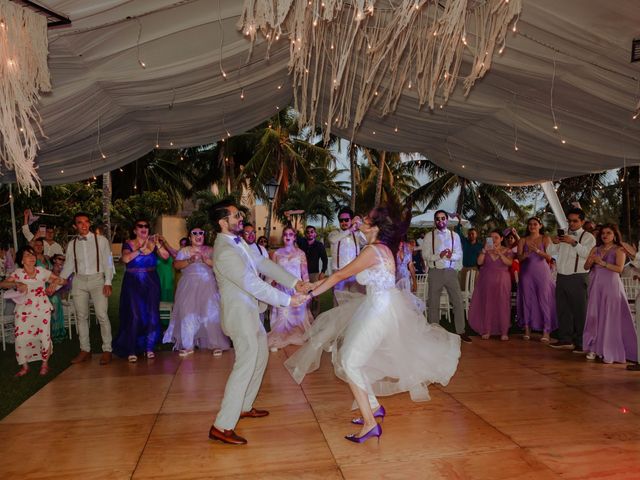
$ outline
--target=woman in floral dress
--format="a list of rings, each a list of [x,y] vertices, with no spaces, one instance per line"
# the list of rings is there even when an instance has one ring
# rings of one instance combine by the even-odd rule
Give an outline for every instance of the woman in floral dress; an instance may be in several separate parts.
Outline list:
[[[37,253],[32,247],[28,246],[19,250],[16,256],[16,261],[20,268],[16,269],[0,286],[4,288],[15,288],[24,295],[16,299],[15,316],[15,341],[16,359],[21,368],[15,376],[20,378],[29,372],[29,362],[42,360],[40,375],[45,375],[49,372],[48,362],[52,349],[50,330],[50,323],[52,306],[48,298],[45,284],[49,282],[50,290],[67,282],[48,270],[36,265]]]

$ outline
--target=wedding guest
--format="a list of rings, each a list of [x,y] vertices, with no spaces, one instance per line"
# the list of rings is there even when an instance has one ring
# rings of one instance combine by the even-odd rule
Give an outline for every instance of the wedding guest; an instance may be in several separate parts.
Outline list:
[[[243,229],[242,237],[249,246],[251,250],[253,250],[258,254],[265,258],[269,258],[269,253],[266,247],[257,243],[256,240],[256,235],[254,226],[250,223],[245,223]]]
[[[32,246],[36,254],[36,265],[44,268],[49,269],[50,265],[49,259],[44,253],[44,238],[40,237],[32,240]]]
[[[222,332],[220,321],[220,296],[212,268],[213,264],[213,249],[204,244],[206,232],[201,228],[196,226],[190,230],[190,246],[184,247],[177,253],[174,265],[176,269],[182,273],[177,287],[170,325],[164,335],[163,343],[175,343],[174,350],[178,350],[180,356],[186,356],[192,354],[196,346],[201,349],[212,349],[214,356],[220,356],[224,350],[228,350],[230,346],[229,338]]]
[[[35,361],[43,361],[39,372],[42,377],[49,372],[48,363],[52,348],[50,332],[51,304],[47,297],[45,284],[61,285],[66,282],[50,271],[36,265],[36,251],[28,245],[17,252],[16,261],[19,267],[4,281],[0,282],[0,288],[15,288],[23,295],[14,297],[16,305],[14,313],[15,333],[15,349],[17,362],[21,367],[15,376],[21,377],[29,373],[29,363]]]
[[[319,280],[324,279],[328,265],[328,259],[325,247],[323,243],[317,240],[317,232],[314,226],[308,225],[305,229],[305,237],[298,240],[298,245],[304,252],[306,256],[308,269],[309,279],[312,283]],[[318,299],[312,299],[311,308],[314,317],[319,314],[320,306]]]
[[[2,244],[0,247],[0,280],[4,279],[6,276],[15,270],[15,264],[12,253],[7,244]]]
[[[114,270],[109,241],[104,236],[96,235],[90,231],[91,222],[89,215],[83,212],[74,214],[74,228],[78,235],[68,243],[65,258],[65,262],[61,275],[62,279],[68,279],[70,275],[74,274],[71,291],[72,299],[75,308],[80,345],[80,353],[70,362],[75,364],[90,360],[89,299],[93,303],[95,314],[100,326],[103,352],[100,361],[101,366],[111,362],[112,356],[112,347],[111,326],[108,315],[108,298],[112,292],[112,281]]]
[[[417,245],[417,241],[412,239],[409,243],[412,253],[412,259],[416,275],[421,274],[425,274],[426,270],[423,258],[421,252],[421,248]]]
[[[165,237],[157,234],[158,242],[163,245],[169,254],[168,258],[164,259],[162,257],[158,257],[158,261],[156,269],[160,280],[160,301],[174,303],[175,281],[174,260],[178,252],[178,251],[167,242]],[[166,327],[168,325],[162,325]]]
[[[261,236],[257,239],[256,243],[261,247],[268,250],[269,246],[268,244],[268,240],[265,236]]]
[[[491,335],[500,335],[501,340],[505,341],[509,339],[508,334],[511,321],[511,280],[509,269],[513,262],[513,254],[512,250],[502,245],[503,239],[501,230],[495,230],[490,233],[491,244],[486,243],[478,256],[477,261],[480,268],[479,276],[476,282],[469,309],[468,321],[471,328],[481,335],[482,339],[489,339]]]
[[[542,221],[537,217],[531,217],[527,223],[527,236],[520,239],[518,246],[518,255],[520,262],[520,280],[517,297],[517,306],[519,323],[526,330],[522,339],[529,340],[532,330],[544,331],[540,341],[548,343],[550,338],[550,333],[557,328],[555,305],[555,286],[549,266],[547,262],[552,258],[546,251],[551,243],[550,238],[542,233]]]
[[[160,300],[160,282],[156,269],[158,257],[166,259],[169,253],[156,235],[150,235],[150,223],[144,219],[139,219],[134,222],[133,239],[123,244],[121,258],[126,267],[122,285],[119,314],[120,322],[119,332],[113,342],[113,348],[115,353],[131,362],[136,362],[140,353],[145,352],[147,359],[155,358],[154,349],[161,336],[159,308]]]
[[[179,249],[185,248],[185,247],[189,246],[189,238],[187,237],[182,237],[179,242]]]
[[[504,230],[502,234],[503,236],[503,245],[512,251],[513,255],[513,260],[512,265],[509,270],[511,275],[512,283],[512,291],[515,291],[519,282],[520,263],[517,257],[518,249],[518,245],[520,238],[515,228],[511,227]]]
[[[465,319],[458,273],[462,266],[462,250],[460,238],[458,234],[447,228],[448,214],[443,210],[437,210],[434,215],[435,228],[426,236],[422,245],[422,254],[429,271],[428,294],[428,322],[440,324],[440,298],[442,290],[446,289],[454,310],[455,331],[465,343],[471,343],[471,339],[465,332]]]
[[[585,217],[584,211],[578,208],[572,208],[567,214],[569,227],[566,233],[553,238],[553,244],[549,245],[548,254],[557,256],[556,296],[556,312],[559,326],[558,333],[558,342],[549,346],[558,349],[568,349],[579,353],[583,353],[582,342],[587,305],[588,277],[589,273],[584,267],[585,262],[596,243],[594,236],[584,229]]]
[[[71,286],[71,279],[63,286],[47,285],[47,295],[52,306],[51,321],[51,337],[54,343],[59,343],[66,339],[67,334],[65,326],[64,314],[62,302],[63,295],[67,294]],[[64,266],[65,258],[63,255],[55,254],[51,259],[52,266],[51,270],[56,276],[60,276]]]
[[[331,246],[332,260],[332,271],[335,272],[345,267],[356,258],[367,241],[359,230],[361,222],[360,217],[355,217],[351,209],[347,207],[342,207],[338,213],[338,217],[340,229],[332,231],[329,235],[329,241]],[[340,291],[363,293],[364,289],[358,284],[354,276],[341,281],[334,286],[334,306],[339,303]]]
[[[44,230],[44,237],[43,244],[44,250],[43,252],[45,256],[49,258],[56,254],[64,255],[64,252],[61,246],[55,240],[55,228],[52,226],[46,225],[48,226],[40,225],[38,227],[38,234],[34,235],[30,230],[29,225],[29,219],[32,218],[32,212],[28,209],[24,211],[24,223],[22,227],[22,232],[27,242],[31,242],[36,236],[42,236],[42,230]]]
[[[398,288],[405,291],[417,292],[416,272],[413,264],[412,251],[409,243],[405,235],[399,245],[396,257],[396,280]]]
[[[464,289],[466,285],[466,279],[469,271],[473,270],[478,271],[478,265],[477,258],[483,248],[483,244],[478,239],[478,233],[475,227],[472,227],[467,230],[467,237],[464,236],[462,230],[462,218],[460,214],[454,214],[458,219],[458,224],[454,227],[454,231],[459,235],[461,242],[463,255],[462,256],[462,268],[459,275],[461,289]]]
[[[637,337],[633,319],[620,276],[624,266],[625,253],[621,245],[621,235],[617,226],[612,224],[601,225],[598,234],[598,246],[593,247],[584,265],[584,269],[590,269],[590,277],[587,310],[582,344],[587,353],[587,360],[593,360],[598,356],[606,363],[638,362]]]
[[[593,221],[589,220],[586,220],[584,223],[582,228],[586,231],[593,234],[593,233],[596,229],[596,225]]]
[[[305,339],[304,334],[310,326],[313,319],[308,304],[298,306],[272,306],[270,322],[271,330],[267,335],[269,349],[273,352],[288,345],[302,345]],[[286,271],[304,282],[309,282],[306,257],[303,251],[296,246],[296,231],[291,227],[285,227],[283,231],[283,240],[284,246],[273,253],[272,260]],[[294,295],[296,290],[279,285],[275,285],[279,290],[290,295]]]

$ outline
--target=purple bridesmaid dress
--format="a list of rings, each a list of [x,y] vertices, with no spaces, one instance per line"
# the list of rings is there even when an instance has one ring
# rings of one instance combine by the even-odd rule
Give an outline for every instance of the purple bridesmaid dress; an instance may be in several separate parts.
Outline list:
[[[583,347],[585,351],[589,351],[601,356],[606,363],[618,362],[624,364],[628,360],[638,362],[637,347],[637,338],[633,319],[625,293],[620,274],[598,265],[591,267],[586,320],[583,336]],[[604,255],[603,260],[608,263],[616,263],[616,248],[612,248]]]
[[[548,262],[542,257],[534,253],[520,263],[520,280],[517,295],[517,311],[520,327],[528,327],[532,330],[548,333],[556,329],[557,325],[555,298],[555,285]],[[525,242],[524,251],[528,252],[528,246]],[[546,249],[543,243],[542,250]]]
[[[508,266],[504,264],[500,258],[494,259],[487,253],[476,282],[469,310],[468,321],[472,329],[480,335],[488,334],[493,335],[508,335],[511,319],[511,278]],[[512,252],[507,252],[506,256],[512,256]]]

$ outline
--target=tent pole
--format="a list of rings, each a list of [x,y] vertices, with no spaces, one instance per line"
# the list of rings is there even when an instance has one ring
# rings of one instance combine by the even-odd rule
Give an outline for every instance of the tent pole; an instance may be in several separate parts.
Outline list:
[[[556,191],[552,182],[545,182],[540,184],[545,195],[554,214],[559,227],[567,231],[568,227],[568,222]]]
[[[17,236],[16,221],[14,203],[14,198],[12,192],[12,184],[9,184],[9,193],[10,207],[11,215],[12,229],[13,241],[14,251],[17,252],[18,248]]]

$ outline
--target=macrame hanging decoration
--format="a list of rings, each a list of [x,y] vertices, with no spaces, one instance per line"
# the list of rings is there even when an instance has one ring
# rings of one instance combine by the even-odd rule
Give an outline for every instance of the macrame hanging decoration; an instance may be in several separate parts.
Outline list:
[[[45,17],[20,6],[7,0],[0,0],[0,160],[6,169],[14,171],[17,183],[22,190],[40,192],[40,182],[34,162],[38,146],[35,129],[40,129],[38,112],[36,108],[41,92],[51,91],[50,79],[47,61],[48,52],[47,21]]]
[[[266,42],[289,41],[290,55],[289,68],[293,78],[295,102],[302,124],[314,127],[318,120],[323,119],[325,139],[329,138],[332,125],[357,130],[371,106],[375,106],[382,116],[394,112],[401,95],[410,89],[417,96],[418,108],[426,104],[433,110],[437,97],[447,101],[461,78],[467,96],[477,79],[482,78],[490,68],[494,54],[503,50],[510,24],[520,15],[522,0],[355,0],[348,2],[341,0],[246,0],[238,26],[253,43],[262,34]],[[463,59],[470,62],[464,66],[465,74],[461,73]],[[326,106],[319,100],[328,95]]]

